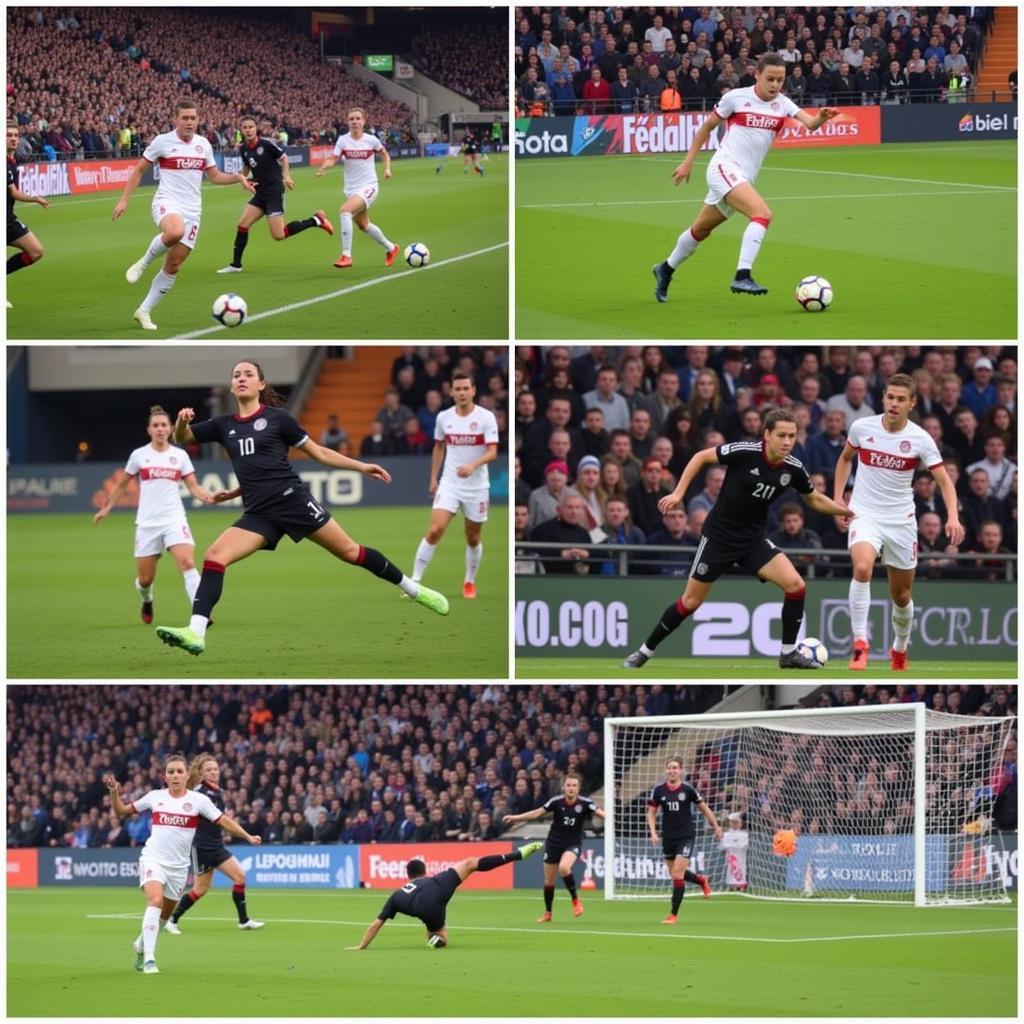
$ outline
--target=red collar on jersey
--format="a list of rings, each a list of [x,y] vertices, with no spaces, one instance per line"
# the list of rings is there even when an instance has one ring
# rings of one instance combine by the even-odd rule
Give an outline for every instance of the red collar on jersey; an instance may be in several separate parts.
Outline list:
[[[673,785],[666,780],[665,786],[669,791],[674,792],[682,787],[682,781],[675,786],[671,786]]]
[[[237,422],[245,422],[252,419],[265,410],[266,407],[262,402],[255,411],[248,416],[242,417],[236,413],[234,417]]]
[[[775,468],[782,466],[785,460],[785,456],[776,463],[771,462],[768,456],[766,440],[762,439],[762,455],[764,459],[770,467]]]
[[[250,142],[246,141],[246,147],[251,150],[256,148],[259,144],[261,140],[258,135],[255,139]]]

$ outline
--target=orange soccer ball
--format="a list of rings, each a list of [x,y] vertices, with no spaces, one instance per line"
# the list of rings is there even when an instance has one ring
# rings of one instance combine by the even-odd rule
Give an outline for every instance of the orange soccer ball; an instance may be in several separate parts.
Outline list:
[[[773,839],[773,850],[776,855],[785,857],[789,857],[795,854],[797,847],[797,836],[794,830],[788,829],[782,829],[775,833]]]

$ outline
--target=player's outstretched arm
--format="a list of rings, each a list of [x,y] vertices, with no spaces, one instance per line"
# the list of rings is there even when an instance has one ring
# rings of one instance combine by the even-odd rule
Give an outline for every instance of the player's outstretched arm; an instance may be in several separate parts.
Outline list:
[[[543,816],[547,813],[543,806],[530,811],[517,814],[505,815],[502,820],[506,824],[511,824],[534,820]]]
[[[800,495],[802,501],[816,512],[841,518],[852,518],[855,513],[847,506],[831,499],[821,493],[815,491],[809,494]]]
[[[833,492],[836,502],[841,503],[844,491],[852,470],[852,462],[856,455],[856,449],[847,442],[839,456],[834,475],[834,487]]]
[[[190,494],[197,500],[205,504],[211,504],[215,503],[215,498],[213,494],[201,486],[196,479],[195,474],[189,474],[183,481]]]
[[[323,177],[327,171],[335,166],[338,161],[336,156],[332,154],[325,158],[325,159],[315,173],[315,176],[319,177]]]
[[[947,519],[945,527],[945,531],[951,543],[957,547],[961,544],[965,535],[965,529],[959,520],[958,513],[958,501],[954,485],[947,471],[943,465],[935,466],[931,471],[945,503],[947,511]]]
[[[205,172],[208,179],[214,183],[220,185],[239,184],[247,191],[251,193],[255,192],[255,185],[246,174],[240,172],[234,173],[229,173],[222,171],[215,167],[208,167]]]
[[[809,130],[814,131],[826,122],[838,116],[841,112],[835,108],[822,107],[819,111],[818,115],[812,116],[805,111],[801,110],[798,111],[792,116]]]
[[[115,206],[111,219],[115,221],[121,217],[126,210],[131,195],[141,182],[143,174],[150,165],[148,160],[141,158],[134,167],[125,184],[121,197]]]
[[[658,505],[659,511],[663,514],[679,504],[696,478],[705,466],[709,466],[718,462],[717,450],[714,446],[698,452],[687,464],[674,490],[669,494],[659,500]]]
[[[245,830],[237,821],[223,814],[216,822],[222,829],[237,837],[245,840],[251,845],[259,845],[263,842],[261,837],[252,835]]]
[[[242,491],[241,486],[231,490],[215,492],[212,496],[213,503],[223,503],[242,496]]]
[[[674,183],[678,186],[683,180],[688,182],[693,164],[699,151],[707,141],[713,131],[722,123],[722,119],[716,114],[712,112],[695,133],[689,150],[685,159],[673,172],[672,176]]]
[[[189,425],[195,418],[194,408],[186,407],[178,411],[173,433],[173,439],[176,444],[190,443],[195,440]]]
[[[391,483],[391,475],[382,467],[376,464],[363,462],[322,446],[308,438],[302,449],[308,456],[316,461],[334,468],[354,470],[372,478],[380,480],[386,483]]]
[[[376,918],[367,929],[362,938],[359,945],[346,947],[347,950],[356,951],[366,949],[386,922],[382,919]]]
[[[108,789],[112,809],[119,818],[134,813],[128,805],[124,804],[120,796],[119,787],[115,777],[111,774],[105,774],[102,779],[103,783]]]
[[[94,526],[98,523],[110,513],[129,485],[133,477],[122,471],[122,475],[110,492],[107,498],[105,505],[95,513],[93,520]]]
[[[8,193],[15,201],[23,203],[34,203],[39,205],[45,209],[49,206],[48,200],[43,196],[36,196],[25,192],[13,185],[8,188]]]

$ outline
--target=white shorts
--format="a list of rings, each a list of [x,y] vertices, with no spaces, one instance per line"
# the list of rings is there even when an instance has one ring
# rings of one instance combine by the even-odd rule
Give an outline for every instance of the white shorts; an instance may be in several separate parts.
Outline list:
[[[709,190],[703,204],[716,207],[722,214],[728,218],[735,212],[734,208],[725,202],[725,196],[738,185],[749,181],[737,163],[714,156],[707,167],[706,178]]]
[[[145,527],[140,525],[136,527],[134,556],[141,557],[159,555],[172,546],[179,544],[186,544],[194,546],[195,542],[186,520],[182,520],[174,524],[166,526]]]
[[[463,490],[441,483],[435,493],[433,507],[443,509],[454,514],[461,509],[465,518],[473,522],[482,523],[487,521],[489,502],[489,490],[484,489]]]
[[[899,569],[915,569],[917,564],[918,547],[916,519],[912,517],[906,521],[898,524],[886,523],[879,523],[859,513],[850,523],[848,538],[848,549],[856,543],[867,542],[881,555],[882,564]]]
[[[379,186],[375,184],[373,185],[368,185],[362,188],[351,191],[346,191],[345,196],[346,200],[355,196],[360,197],[363,201],[367,210],[372,206],[379,194]]]
[[[200,217],[183,213],[165,200],[154,201],[151,207],[151,211],[154,223],[161,228],[161,221],[168,215],[175,214],[181,217],[184,223],[184,231],[181,243],[190,249],[194,249],[200,228]]]
[[[179,866],[171,867],[143,854],[139,861],[139,888],[143,887],[146,883],[154,881],[160,882],[163,886],[163,893],[164,899],[177,901],[185,891],[189,867],[188,863]]]

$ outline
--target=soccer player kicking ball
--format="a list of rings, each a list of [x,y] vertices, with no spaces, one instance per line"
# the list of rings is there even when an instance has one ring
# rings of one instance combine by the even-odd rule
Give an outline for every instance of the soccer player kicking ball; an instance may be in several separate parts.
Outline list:
[[[468,858],[433,876],[426,876],[426,864],[421,859],[413,859],[407,865],[408,882],[390,896],[375,920],[370,924],[358,945],[345,948],[354,951],[366,949],[386,923],[400,913],[419,919],[427,928],[429,949],[442,949],[449,943],[446,927],[446,908],[460,884],[476,871],[491,871],[512,862],[525,859],[543,848],[542,842],[532,842],[511,853]]]
[[[804,612],[806,592],[804,582],[787,556],[764,536],[769,504],[791,485],[807,506],[821,513],[846,518],[854,516],[849,508],[816,492],[802,463],[792,455],[797,429],[792,409],[773,409],[765,418],[762,442],[733,442],[702,450],[689,461],[674,491],[660,500],[658,506],[663,514],[680,503],[701,470],[710,465],[723,464],[728,469],[721,492],[706,520],[684,594],[666,610],[645,642],[622,663],[624,668],[639,669],[653,656],[655,649],[703,603],[718,577],[735,565],[782,588],[785,595],[782,612],[782,644],[778,667],[785,669],[813,669],[822,667],[798,649],[797,639]]]
[[[855,671],[866,670],[869,650],[867,621],[870,602],[870,582],[876,558],[880,555],[887,571],[892,607],[893,644],[889,654],[892,671],[907,671],[907,652],[915,608],[911,594],[917,560],[917,527],[912,486],[913,475],[921,461],[931,471],[944,499],[948,515],[945,531],[951,543],[959,546],[966,533],[958,518],[957,494],[935,443],[929,434],[907,418],[916,404],[916,383],[910,375],[896,374],[887,380],[881,415],[857,419],[851,426],[835,472],[834,493],[840,500],[856,458],[858,463],[850,506],[856,517],[849,530],[848,543],[853,571],[848,597],[854,645],[848,668]]]
[[[788,118],[794,118],[812,132],[839,114],[839,110],[823,107],[813,118],[781,93],[786,77],[786,64],[777,54],[766,54],[758,60],[754,86],[729,90],[719,99],[708,117],[697,130],[685,159],[671,175],[676,185],[689,179],[697,154],[720,123],[727,122],[726,133],[709,163],[706,175],[709,190],[701,210],[691,226],[681,234],[666,260],[653,266],[656,281],[655,296],[658,302],[665,302],[674,271],[695,252],[700,243],[738,210],[749,222],[743,234],[736,274],[731,286],[732,292],[761,295],[769,290],[752,279],[752,268],[772,217],[772,212],[753,184],[772,144]]]
[[[183,100],[176,104],[173,131],[157,135],[149,144],[128,179],[112,214],[112,221],[118,220],[127,209],[130,198],[149,165],[158,164],[160,169],[159,184],[152,201],[152,218],[160,229],[141,258],[127,269],[125,276],[129,283],[136,284],[152,262],[163,257],[163,267],[154,277],[146,296],[134,314],[134,318],[144,330],[158,330],[151,318],[151,311],[174,285],[179,270],[194,248],[200,228],[201,210],[201,185],[203,175],[216,184],[239,184],[251,193],[255,186],[241,173],[229,174],[217,169],[211,144],[197,132],[198,114],[194,102]]]

